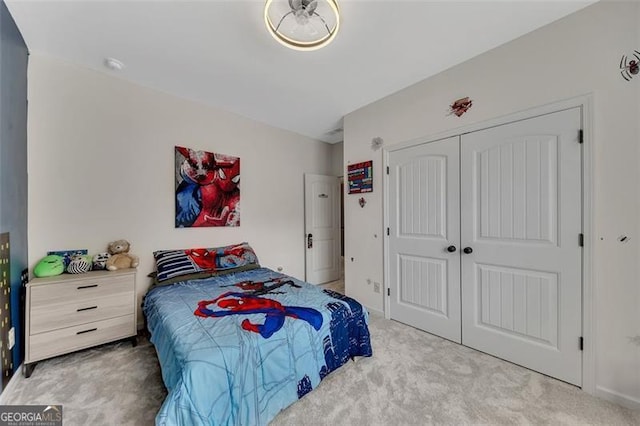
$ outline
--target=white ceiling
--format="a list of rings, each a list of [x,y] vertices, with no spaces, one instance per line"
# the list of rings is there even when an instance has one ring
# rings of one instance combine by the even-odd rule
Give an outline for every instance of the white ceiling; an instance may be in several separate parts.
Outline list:
[[[341,127],[342,117],[352,111],[591,4],[594,0],[510,1],[415,1],[339,0],[342,16],[341,30],[332,44],[315,52],[299,52],[282,47],[267,33],[263,20],[263,0],[155,1],[109,0],[57,1],[5,0],[31,51],[50,55],[97,70],[109,72],[103,65],[104,57],[115,57],[127,66],[117,76],[146,86],[222,108],[259,121],[328,142],[342,141],[341,132],[331,132]]]

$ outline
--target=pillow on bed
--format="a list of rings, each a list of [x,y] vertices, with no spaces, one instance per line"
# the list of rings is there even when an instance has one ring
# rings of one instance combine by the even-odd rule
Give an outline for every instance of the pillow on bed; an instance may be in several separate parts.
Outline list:
[[[156,279],[158,283],[162,283],[170,279],[187,275],[206,272],[210,273],[215,272],[231,270],[248,265],[259,265],[257,257],[255,253],[248,243],[245,242],[240,244],[214,248],[198,248],[174,250],[166,250],[156,251],[153,253],[157,266],[157,275]],[[181,278],[180,280],[189,279],[187,278]]]
[[[172,278],[168,278],[162,281],[158,281],[158,274],[156,270],[147,275],[154,280],[152,285],[156,286],[161,285],[171,285],[183,281],[201,279],[211,278],[211,277],[241,272],[250,270],[260,268],[259,264],[255,263],[224,270],[214,271],[206,271],[176,276]]]

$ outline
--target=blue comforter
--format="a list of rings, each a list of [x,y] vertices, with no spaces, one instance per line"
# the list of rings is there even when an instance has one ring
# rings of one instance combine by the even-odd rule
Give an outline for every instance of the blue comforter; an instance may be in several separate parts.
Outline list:
[[[355,300],[263,268],[254,270],[205,279],[180,282],[172,285],[152,288],[146,296],[143,306],[148,328],[162,368],[163,379],[169,393],[155,421],[160,425],[265,425],[280,411],[316,387],[326,375],[356,356],[372,356],[366,310]]]

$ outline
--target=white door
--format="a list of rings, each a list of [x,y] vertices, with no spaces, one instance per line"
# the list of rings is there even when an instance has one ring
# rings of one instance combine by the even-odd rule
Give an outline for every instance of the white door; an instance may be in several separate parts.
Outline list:
[[[306,258],[306,281],[313,284],[321,284],[339,279],[341,274],[340,255],[340,185],[338,177],[305,174],[305,236]]]
[[[390,314],[391,318],[459,343],[461,339],[460,289],[459,222],[459,137],[447,139],[389,153],[389,240]]]
[[[581,385],[581,353],[579,347],[581,332],[581,250],[579,242],[581,231],[581,146],[578,141],[582,112],[576,108],[463,135],[461,141],[462,311],[462,339],[464,344],[576,385]]]

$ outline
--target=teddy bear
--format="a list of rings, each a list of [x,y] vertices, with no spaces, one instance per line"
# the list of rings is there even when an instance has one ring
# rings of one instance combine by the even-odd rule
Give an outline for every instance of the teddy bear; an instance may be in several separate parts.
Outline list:
[[[106,270],[114,271],[119,269],[134,268],[139,265],[139,257],[129,253],[130,245],[128,241],[120,239],[109,243],[108,248],[108,252],[111,256],[107,259],[106,266]]]

